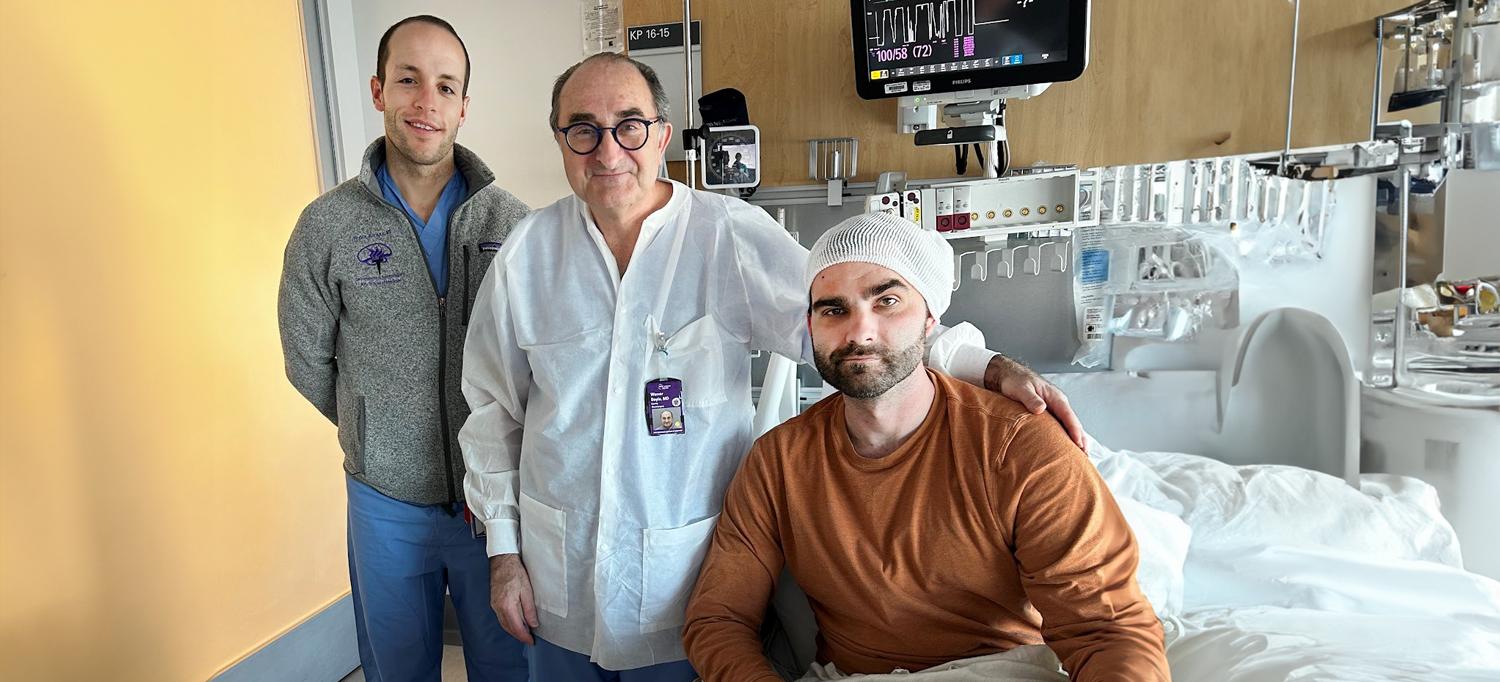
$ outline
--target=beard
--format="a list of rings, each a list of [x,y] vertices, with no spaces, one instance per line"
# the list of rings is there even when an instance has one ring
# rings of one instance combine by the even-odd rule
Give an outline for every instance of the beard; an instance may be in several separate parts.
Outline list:
[[[865,400],[877,398],[908,377],[918,368],[925,354],[925,339],[920,333],[913,343],[895,349],[881,345],[858,345],[851,343],[827,354],[815,350],[814,357],[815,366],[824,380],[850,398]],[[845,358],[858,355],[869,355],[878,357],[878,362],[846,365],[841,361]]]

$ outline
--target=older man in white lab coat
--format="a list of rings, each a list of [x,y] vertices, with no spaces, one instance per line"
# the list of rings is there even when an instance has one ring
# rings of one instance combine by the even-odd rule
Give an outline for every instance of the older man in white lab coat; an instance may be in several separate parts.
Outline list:
[[[808,302],[801,278],[808,253],[759,207],[657,178],[662,155],[671,138],[664,91],[650,68],[619,55],[602,54],[581,62],[557,79],[551,121],[574,194],[517,223],[480,286],[464,352],[463,390],[473,412],[459,433],[466,464],[465,498],[487,528],[493,606],[507,631],[535,647],[530,656],[532,680],[692,680],[680,637],[684,609],[720,510],[724,491],[753,440],[749,351],[758,348],[809,362],[813,353],[804,320]],[[1061,393],[1029,371],[982,349],[979,332],[963,324],[934,340],[929,363],[967,381],[989,385],[1039,411],[1049,404],[1082,437]],[[663,410],[679,410],[670,428],[659,416]]]

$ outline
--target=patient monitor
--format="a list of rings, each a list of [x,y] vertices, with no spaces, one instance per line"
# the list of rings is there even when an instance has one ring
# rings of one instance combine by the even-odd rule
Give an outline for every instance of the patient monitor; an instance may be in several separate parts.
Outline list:
[[[1088,62],[1089,0],[850,0],[856,89],[863,99],[898,98],[898,130],[915,136],[916,145],[953,145],[963,152],[958,173],[962,174],[970,144],[989,148],[991,163],[985,164],[986,176],[994,177],[1004,172],[1008,155],[1003,118],[1005,100],[1035,97],[1052,83],[1077,79]]]

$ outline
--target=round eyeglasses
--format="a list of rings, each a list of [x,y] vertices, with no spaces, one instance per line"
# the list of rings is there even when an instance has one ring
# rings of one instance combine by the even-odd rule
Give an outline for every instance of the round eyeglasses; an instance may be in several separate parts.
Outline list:
[[[608,130],[615,141],[622,149],[629,151],[639,150],[645,145],[649,137],[650,125],[664,120],[659,117],[653,119],[635,118],[624,118],[613,127],[601,127],[586,121],[555,129],[563,135],[566,143],[570,150],[579,155],[587,155],[596,150],[603,138],[603,131]]]

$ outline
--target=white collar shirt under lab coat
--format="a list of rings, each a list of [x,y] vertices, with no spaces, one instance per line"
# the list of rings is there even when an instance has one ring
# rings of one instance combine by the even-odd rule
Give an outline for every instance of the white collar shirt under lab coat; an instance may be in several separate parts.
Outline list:
[[[685,659],[680,637],[686,599],[697,577],[728,484],[751,443],[750,351],[763,349],[806,362],[813,356],[805,318],[809,298],[803,283],[807,251],[761,209],[738,200],[673,184],[670,202],[646,219],[623,277],[583,201],[572,195],[528,216],[515,226],[479,288],[465,346],[462,389],[472,411],[459,435],[467,470],[464,485],[467,503],[486,528],[489,555],[520,552],[531,579],[540,625],[535,634],[563,648],[586,654],[607,670],[629,669]],[[959,325],[932,344],[929,363],[976,384],[991,354],[972,325]],[[682,380],[685,434],[649,436],[644,394],[647,381],[662,376]],[[658,353],[648,329],[678,228],[685,238],[663,316],[667,353]]]

